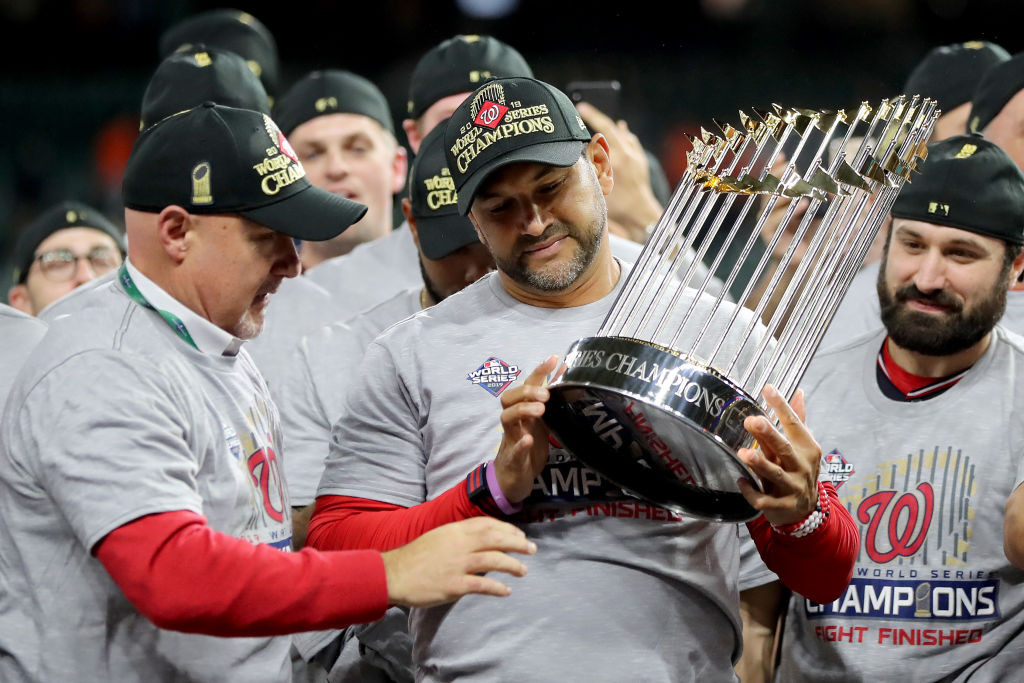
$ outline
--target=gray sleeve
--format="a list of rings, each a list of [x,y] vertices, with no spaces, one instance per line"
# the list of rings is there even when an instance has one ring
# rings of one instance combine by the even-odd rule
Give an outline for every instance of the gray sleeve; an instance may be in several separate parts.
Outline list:
[[[342,413],[332,429],[330,449],[317,495],[341,495],[366,498],[403,506],[417,505],[426,499],[425,471],[426,457],[420,427],[426,416],[415,400],[416,392],[410,389],[390,349],[375,341],[368,348],[360,368],[348,393]]]
[[[293,371],[286,382],[287,390],[282,399],[282,417],[286,444],[285,470],[293,505],[303,506],[314,502],[330,444],[331,427],[343,413],[346,397],[356,377],[367,346],[372,339],[364,330],[345,324],[334,324],[302,340],[292,362]]]
[[[314,378],[313,361],[308,347],[309,337],[302,340],[293,356],[283,389],[280,393],[282,428],[284,442],[283,457],[285,474],[292,506],[304,506],[314,502],[318,483],[323,470],[323,462],[328,452],[332,421],[328,417]]]
[[[177,387],[157,368],[112,352],[90,352],[73,357],[44,376],[30,391],[22,403],[6,415],[5,435],[11,437],[10,448],[26,467],[34,469],[35,476],[67,520],[80,542],[89,550],[113,529],[148,514],[180,510],[202,513],[202,501],[197,489],[198,462],[188,441],[192,428],[183,387]]]

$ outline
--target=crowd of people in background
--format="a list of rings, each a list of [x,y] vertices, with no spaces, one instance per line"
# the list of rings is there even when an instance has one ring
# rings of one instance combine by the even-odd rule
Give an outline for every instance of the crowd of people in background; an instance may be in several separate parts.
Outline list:
[[[1024,457],[1016,406],[1024,397],[1024,143],[1024,57],[980,41],[935,47],[908,76],[905,91],[935,99],[942,110],[918,173],[904,186],[793,397],[767,388],[762,400],[776,418],[745,422],[760,448],[741,455],[765,490],[743,492],[760,516],[742,526],[691,518],[633,499],[550,437],[542,418],[558,356],[576,339],[596,332],[670,199],[662,172],[628,125],[540,80],[515,47],[492,36],[448,36],[420,57],[410,80],[407,110],[394,113],[374,82],[342,68],[316,70],[286,85],[271,30],[248,13],[225,9],[191,16],[163,33],[158,65],[139,105],[141,128],[123,177],[123,215],[107,216],[69,196],[23,228],[9,257],[14,275],[0,318],[0,679],[7,681],[691,681],[1012,680],[1024,660]],[[691,249],[678,259],[714,295],[725,287]],[[789,200],[779,202],[760,231],[769,244]],[[721,310],[757,319],[725,294]],[[610,502],[623,513],[599,515],[594,504]]]

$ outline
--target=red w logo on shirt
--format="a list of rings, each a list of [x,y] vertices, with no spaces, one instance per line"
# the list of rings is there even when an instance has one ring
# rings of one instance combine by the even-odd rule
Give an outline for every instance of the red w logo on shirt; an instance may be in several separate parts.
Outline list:
[[[273,449],[268,446],[255,451],[248,459],[248,466],[254,482],[262,494],[264,511],[275,521],[282,522],[284,518],[285,506],[283,490],[283,479],[281,475],[280,466]]]
[[[864,537],[865,549],[871,560],[877,563],[886,563],[899,556],[912,557],[922,546],[930,529],[934,508],[934,490],[928,482],[918,483],[916,491],[899,493],[895,491],[879,491],[867,497],[857,506],[856,513],[859,522],[868,524]]]

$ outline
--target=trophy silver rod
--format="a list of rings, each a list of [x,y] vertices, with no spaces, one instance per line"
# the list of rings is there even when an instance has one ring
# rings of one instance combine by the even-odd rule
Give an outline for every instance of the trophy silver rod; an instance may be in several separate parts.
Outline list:
[[[823,242],[829,241],[840,230],[823,229],[820,225],[811,240],[805,253],[776,307],[769,322],[761,332],[762,336],[752,356],[752,361],[745,369],[737,382],[746,389],[750,377],[766,350],[769,344],[775,337],[778,328],[784,318],[792,300],[797,292],[806,292],[810,285],[806,274],[811,264],[817,260],[813,258],[814,254],[822,253]],[[792,248],[799,244],[813,219],[813,213],[819,204],[820,200],[813,200],[808,208],[790,246]],[[762,305],[770,298],[766,296],[759,303],[759,307],[744,332],[744,340],[753,329],[763,312]],[[785,349],[785,331],[784,329],[773,351],[773,356],[782,354]],[[779,264],[775,275],[781,275],[789,265],[791,258]]]
[[[838,277],[833,279],[825,297],[815,310],[808,313],[809,329],[797,354],[791,359],[780,383],[792,391],[804,372],[833,318],[843,297],[859,271],[862,263],[874,240],[875,235],[862,233],[857,237],[850,251],[851,255],[844,264]],[[899,190],[897,186],[880,188],[866,212],[858,209],[858,216],[863,212],[863,218],[853,221],[851,228],[881,220],[890,209]]]
[[[806,317],[810,324],[810,334],[806,335],[800,347],[800,353],[794,358],[797,362],[789,365],[785,374],[785,385],[788,391],[793,391],[837,311],[842,299],[856,275],[877,234],[877,228],[868,235],[859,235],[859,242],[852,249],[856,257],[848,259],[839,278],[833,283],[828,296]],[[915,128],[905,141],[899,154],[904,163],[914,163],[920,143],[929,138],[938,114],[935,101],[926,100]],[[876,220],[879,224],[884,221],[884,215],[888,214],[902,186],[883,188],[879,195],[879,201],[872,206],[865,222]]]
[[[638,260],[600,328],[599,334],[610,334],[619,325],[624,310],[635,308],[636,300],[629,306],[629,299],[642,297],[653,275],[663,263],[660,257],[678,229],[679,216],[706,184],[698,175],[702,173],[714,173],[717,169],[707,170],[712,160],[721,167],[729,147],[736,154],[736,141],[728,141],[728,147],[721,148],[719,156],[715,156],[717,146],[700,142],[691,137],[695,151],[700,147],[699,157],[688,165],[684,178],[677,187],[667,209],[662,214]],[[745,149],[746,137],[736,132],[744,138],[739,144]]]
[[[759,216],[736,262],[738,264],[744,263],[752,250],[763,226],[779,198],[780,194],[767,194],[768,199]],[[748,298],[752,286],[749,282],[740,300],[736,302],[736,307],[725,329],[709,359],[713,359],[735,321],[744,300]],[[791,218],[796,209],[797,202],[792,202],[779,227],[769,244],[765,253],[769,255],[781,236],[783,228]],[[688,356],[694,356],[696,349],[707,333],[713,318],[713,314],[705,320],[700,330],[694,339],[688,352]],[[740,269],[734,267],[723,285],[723,290],[716,299],[715,308],[719,306],[738,276]],[[791,162],[781,175],[783,179],[791,177],[796,164]],[[798,157],[807,139],[805,130],[803,136],[793,156],[794,159]],[[740,223],[744,219],[749,208],[754,203],[750,202],[744,207],[743,214],[738,220]],[[768,175],[766,170],[762,177]],[[677,330],[676,338],[680,334]]]
[[[783,296],[768,327],[771,334],[775,334],[776,327],[789,310],[793,296],[800,290],[800,295],[792,314],[795,318],[781,335],[769,362],[752,390],[758,391],[773,373],[779,359],[793,348],[806,348],[806,321],[820,320],[823,312],[828,313],[830,309],[821,310],[825,303],[838,305],[834,293],[822,299],[816,291],[821,283],[824,274],[832,275],[843,257],[855,266],[859,266],[874,240],[884,216],[877,216],[878,204],[891,192],[877,194],[865,218],[859,222],[860,226],[872,225],[873,220],[875,228],[866,230],[861,227],[854,242],[848,249],[842,249],[850,240],[851,231],[856,220],[844,231],[835,249],[821,251],[819,246],[813,244],[807,249],[808,254],[825,254],[825,258],[813,259],[814,268],[809,278],[804,277],[809,261],[802,262]],[[882,159],[890,159],[890,154],[896,153],[896,158],[907,164],[907,157],[915,155],[920,134],[918,130],[928,113],[926,106],[917,111],[916,121],[910,124],[910,120],[915,118],[915,107],[907,107],[904,118],[898,122],[897,132],[890,139]],[[899,132],[905,125],[912,125],[901,144],[898,140]],[[766,347],[763,339],[755,354],[755,358],[760,358]],[[740,381],[741,385],[745,386],[753,367],[752,365]],[[857,216],[861,216],[862,206],[858,206]],[[899,144],[900,150],[892,150]]]
[[[816,253],[826,232],[819,230],[808,247],[806,254],[784,291],[764,334],[760,340],[752,357],[752,361],[741,374],[739,384],[745,387],[778,327],[784,318],[793,298],[804,286],[803,282],[804,276],[816,259],[807,257]],[[899,112],[900,116],[894,116],[887,129],[888,140],[885,151],[879,158],[886,161],[899,145],[899,133],[915,116],[920,114],[915,106],[908,106]],[[767,292],[774,292],[791,260],[797,246],[803,238],[812,208],[809,208],[795,235],[775,271],[766,289]],[[747,339],[760,319],[770,297],[762,297],[755,309],[755,316],[749,320],[740,338]],[[731,376],[742,349],[741,347],[734,356],[725,373]],[[776,352],[780,354],[787,348],[780,344],[776,346]],[[909,143],[912,136],[908,134],[904,142]],[[888,137],[889,128],[892,128],[892,136]],[[911,104],[917,104],[916,96]]]
[[[752,384],[750,390],[758,392],[771,380],[781,359],[785,357],[794,358],[793,349],[800,349],[807,336],[812,332],[816,316],[820,315],[822,306],[831,305],[837,287],[835,269],[840,269],[839,280],[845,278],[844,268],[849,268],[849,261],[860,263],[854,258],[847,258],[847,262],[842,261],[845,252],[842,248],[849,240],[858,220],[837,222],[821,252],[827,255],[807,279],[799,299],[793,309],[794,313],[756,382]],[[859,216],[870,196],[870,192],[859,190],[860,196],[853,216]],[[784,383],[777,378],[777,388],[782,391]],[[819,285],[824,285],[825,297],[820,296]]]
[[[678,267],[678,261],[695,239],[698,226],[691,226],[693,215],[700,207],[713,207],[716,194],[713,190],[705,190],[704,195],[690,201],[685,209],[684,214],[659,250],[663,257],[675,249],[675,254],[670,263],[662,259],[657,261],[653,267],[644,273],[645,277],[643,285],[636,289],[637,293],[627,310],[623,307],[624,315],[618,325],[618,334],[624,334],[627,327],[634,321],[641,303],[646,298],[656,297],[668,280],[672,278]],[[649,300],[643,310],[643,317],[647,316],[654,302]],[[639,284],[640,278],[635,281]],[[703,212],[710,211],[706,208]]]
[[[742,373],[739,384],[745,387],[772,338],[779,338],[772,355],[778,357],[787,351],[785,330],[778,331],[786,318],[794,297],[800,294],[799,302],[804,302],[821,275],[822,266],[834,256],[838,257],[834,250],[822,249],[824,244],[829,244],[837,238],[841,230],[833,225],[842,205],[848,207],[851,202],[847,197],[833,196],[832,203],[805,251],[805,255],[797,266],[774,310],[772,315],[752,356],[752,361]],[[743,334],[744,340],[752,332],[783,275],[789,267],[796,249],[802,241],[822,200],[815,197],[808,207],[785,253],[777,266],[773,277],[755,311],[755,316],[748,323]],[[831,179],[845,162],[845,153],[840,151],[833,160],[827,173]],[[857,119],[849,125],[839,149],[845,149],[859,120],[859,114]],[[726,373],[730,373],[738,357],[737,353]],[[763,376],[758,387],[753,395],[758,395],[763,383]],[[826,137],[830,139],[834,131],[834,125]],[[825,258],[813,258],[817,254],[825,254]],[[813,166],[817,169],[819,162],[817,158]],[[809,278],[807,271],[813,267]],[[849,238],[844,235],[843,241]]]
[[[697,267],[709,250],[737,197],[741,195],[749,199],[740,214],[733,222],[732,227],[723,242],[719,244],[716,256],[696,290],[701,293],[705,292],[733,241],[754,201],[752,197],[757,193],[736,190],[724,192],[725,198],[706,232],[706,236],[686,271],[680,279],[682,285],[689,286]],[[765,160],[763,169],[757,181],[762,182],[769,172],[793,126],[788,124],[772,151]],[[735,166],[728,172],[734,179],[748,177],[752,169],[756,167],[764,147],[763,143],[769,141],[767,135],[763,142],[755,151],[750,160],[739,173],[734,175]],[[686,312],[678,325],[684,328],[700,299],[700,295],[694,295]],[[727,293],[727,289],[723,288],[722,295],[716,298],[716,308]],[[674,306],[669,306],[663,316],[662,325],[666,316],[673,311]],[[774,123],[769,119],[763,125],[770,126]],[[661,331],[660,324],[655,336]]]
[[[844,265],[839,276],[832,281],[827,294],[808,316],[809,325],[805,326],[800,345],[795,347],[798,351],[791,358],[779,381],[780,391],[785,391],[787,396],[791,395],[804,373],[834,317],[842,298],[860,269],[860,265],[870,248],[874,238],[873,234],[870,239],[862,239],[854,252],[855,257],[848,260]],[[886,212],[893,201],[882,199],[868,210],[868,215],[861,224],[873,220],[872,215],[881,212]],[[885,188],[881,194],[892,194],[896,188]]]
[[[751,208],[756,202],[754,193],[742,195],[749,199],[735,219],[729,232],[719,249],[713,261],[698,288],[697,292],[705,292],[709,283],[719,267]],[[730,193],[709,230],[709,237],[716,236],[737,195],[743,193]],[[778,155],[791,128],[788,127],[767,160],[758,181],[763,181],[770,171],[772,164]],[[711,245],[711,239],[706,239],[683,280],[687,284],[692,277],[692,272],[698,259],[702,259]],[[678,325],[680,329],[686,326],[700,299],[699,295],[695,295]],[[722,289],[716,297],[712,308],[716,310],[728,293],[728,289],[732,282],[733,277]],[[742,177],[748,175],[755,166],[760,149],[738,176]],[[667,310],[666,314],[672,311],[671,305]],[[674,338],[672,344],[678,339]]]
[[[621,332],[643,298],[651,289],[651,282],[655,275],[665,264],[661,256],[669,251],[687,225],[696,207],[706,200],[706,196],[698,198],[698,194],[704,187],[704,181],[698,179],[696,174],[702,171],[715,175],[725,166],[727,150],[723,150],[722,155],[715,160],[717,167],[708,172],[706,167],[710,160],[701,168],[686,171],[693,177],[685,199],[669,216],[668,210],[662,217],[642,255],[642,261],[630,276],[626,287],[613,304],[612,308],[601,327],[599,334],[617,334]],[[745,152],[750,136],[746,136],[741,145],[741,149],[733,151],[734,159]],[[707,146],[708,150],[713,152],[714,146]],[[680,214],[684,214],[684,218],[680,219]]]
[[[699,230],[699,226],[703,224],[714,205],[714,199],[704,203],[704,207],[698,220],[694,222],[685,240],[682,245],[678,245],[678,249],[669,267],[665,272],[660,283],[651,289],[653,299],[648,304],[635,327],[634,336],[639,336],[640,332],[648,323],[660,300],[660,295],[664,290],[668,282],[678,270],[678,261],[689,249]],[[773,153],[769,156],[768,163],[776,157],[792,128],[790,124],[785,124],[779,140],[775,142]],[[671,312],[685,290],[685,284],[688,280],[679,282],[672,304],[668,307],[667,312]],[[748,167],[752,167],[760,155],[769,138],[774,139],[769,133],[759,145]],[[635,319],[632,310],[626,321],[631,324]],[[696,258],[690,265],[689,272],[692,279],[692,269],[696,267]],[[623,322],[622,329],[625,330],[627,323]],[[686,220],[692,219],[692,213]],[[765,125],[772,125],[767,121]],[[717,198],[717,193],[712,197]]]
[[[862,263],[874,240],[875,234],[859,234],[850,249],[851,256],[843,264],[838,275],[830,280],[825,296],[813,309],[806,312],[806,320],[801,331],[801,341],[798,352],[791,359],[779,385],[791,392],[799,380],[835,315],[841,302],[854,278],[860,270]],[[883,186],[877,190],[875,199],[862,220],[851,221],[850,231],[856,226],[868,223],[873,220],[878,213],[887,213],[891,207],[899,188]],[[863,202],[859,202],[857,213],[858,218],[863,212]]]
[[[871,121],[868,125],[869,129],[862,140],[858,152],[862,158],[862,150],[870,139],[870,135],[880,120],[885,120],[888,115],[892,113],[888,100],[883,100],[879,107],[872,109],[865,101],[861,104],[854,119],[849,123],[847,132],[844,138],[843,146],[847,145],[860,122],[866,120],[866,115],[873,114]],[[734,268],[727,278],[722,291],[714,303],[715,311],[721,305],[725,294],[729,291],[739,272],[739,268]],[[736,263],[744,263],[758,236],[758,231],[752,231]],[[710,324],[710,318],[704,324],[690,350],[691,355]],[[737,229],[742,223],[753,202],[745,206],[741,215],[736,221],[735,225]],[[720,252],[711,271],[715,273],[725,252]],[[823,227],[830,225],[828,213],[823,221]],[[833,205],[829,210],[829,214],[837,206]]]
[[[606,334],[616,323],[616,318],[622,303],[632,296],[643,273],[650,265],[652,260],[657,261],[655,257],[673,230],[669,228],[678,218],[678,214],[702,184],[695,179],[695,173],[710,161],[713,151],[709,146],[706,150],[707,159],[701,159],[700,168],[688,167],[687,176],[678,185],[666,209],[658,221],[651,238],[645,246],[626,285],[616,298],[598,333],[600,335]]]
[[[693,271],[698,261],[707,250],[715,233],[710,231],[706,236],[699,252],[695,252],[693,260],[684,277],[677,279],[674,291],[653,332],[650,336],[652,340],[657,340],[688,288],[688,284],[693,275]],[[715,203],[707,203],[691,228],[691,234],[696,234],[705,223]],[[724,218],[724,214],[730,207],[736,195],[723,196],[723,201],[716,219],[719,226]],[[656,309],[649,307],[637,326],[637,331],[644,329]],[[677,272],[678,261],[684,250],[680,249],[673,259],[669,273]],[[695,293],[692,299],[690,311],[699,299],[699,293]],[[662,292],[668,281],[667,277],[656,290]],[[675,337],[668,346],[675,342]],[[658,304],[660,298],[653,303]]]
[[[708,365],[715,365],[715,360],[736,320],[741,309],[745,307],[751,293],[772,257],[773,251],[785,232],[799,204],[799,197],[794,197],[777,229],[769,242],[741,296],[737,300],[728,322],[712,349],[707,359]],[[787,187],[794,174],[797,179],[806,181],[811,178],[817,167],[816,163],[809,165],[806,178],[795,172],[796,162],[809,137],[807,128],[793,156],[793,160],[787,167],[780,187]],[[779,197],[774,194],[758,219],[750,237],[757,237]],[[821,157],[838,122],[838,116],[830,128],[830,132],[822,140],[813,156],[815,161]],[[788,264],[803,233],[794,236],[783,257],[783,261]],[[738,347],[735,355],[729,364],[730,370],[745,347],[749,330],[740,337],[743,341]],[[713,316],[710,316],[691,348],[692,355],[708,329]],[[751,322],[755,324],[767,301],[763,297]],[[773,280],[782,275],[778,272]],[[722,370],[728,376],[729,370]]]

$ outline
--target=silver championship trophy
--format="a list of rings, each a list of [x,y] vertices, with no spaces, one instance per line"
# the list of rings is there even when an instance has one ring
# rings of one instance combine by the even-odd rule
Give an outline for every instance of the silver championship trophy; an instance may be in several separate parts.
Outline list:
[[[857,111],[755,110],[756,119],[741,112],[741,130],[717,122],[721,136],[704,131],[687,154],[688,168],[596,336],[579,339],[564,358],[564,372],[553,381],[545,419],[552,432],[580,460],[632,494],[681,513],[717,521],[742,522],[758,515],[740,494],[737,480],[746,479],[760,490],[761,484],[735,452],[756,444],[742,426],[747,415],[770,415],[758,398],[770,382],[784,396],[791,396],[899,191],[926,153],[926,143],[939,112],[933,100],[900,97],[873,108],[864,102]],[[705,275],[699,266],[712,244],[716,250]],[[763,232],[771,236],[763,255],[755,246]],[[721,266],[726,253],[738,252],[734,266]],[[727,293],[742,288],[733,303]]]

